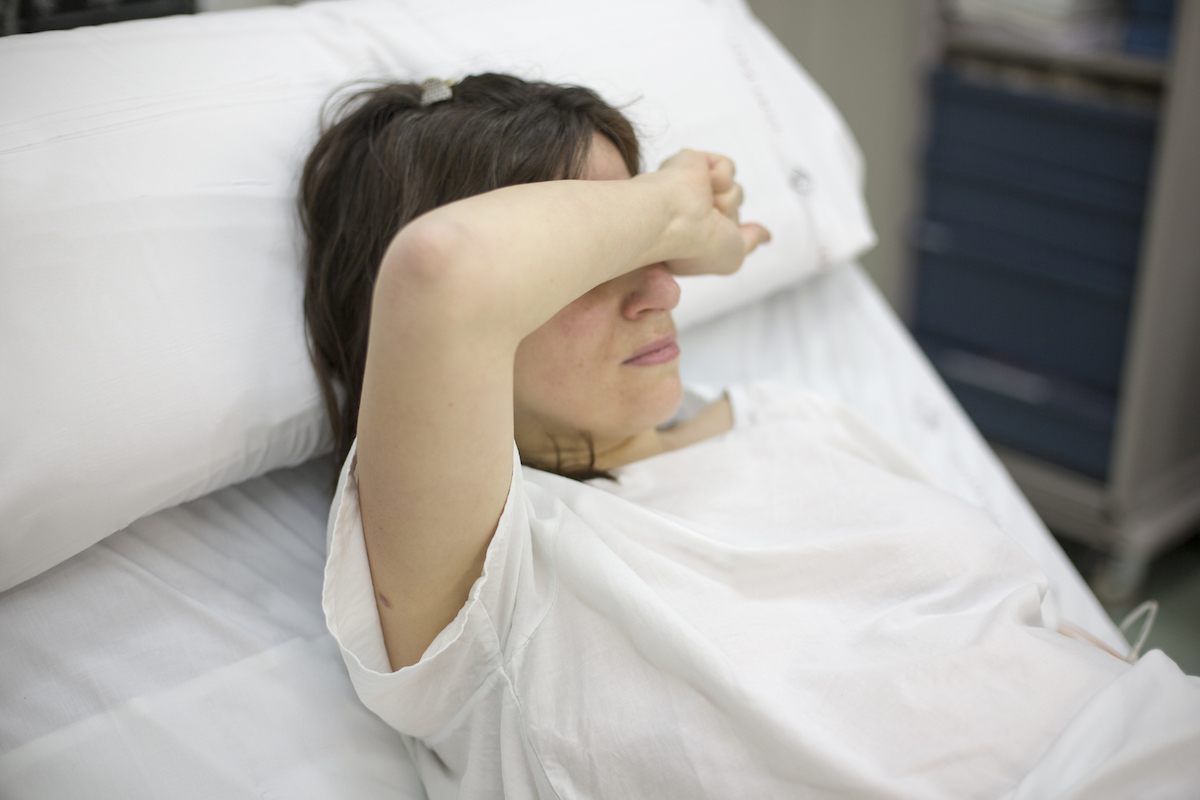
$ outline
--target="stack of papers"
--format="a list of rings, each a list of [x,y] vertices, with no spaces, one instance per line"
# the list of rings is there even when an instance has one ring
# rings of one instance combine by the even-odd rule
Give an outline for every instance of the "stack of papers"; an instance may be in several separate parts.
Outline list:
[[[1053,47],[1068,50],[1080,50],[1118,47],[1121,39],[1120,6],[1116,0],[951,0],[950,7],[959,21],[975,26],[1004,29],[1006,33],[1013,34]]]

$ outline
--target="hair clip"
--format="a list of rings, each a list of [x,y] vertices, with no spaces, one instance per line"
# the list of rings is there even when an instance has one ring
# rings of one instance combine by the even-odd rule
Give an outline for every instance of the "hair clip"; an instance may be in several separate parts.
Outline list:
[[[422,82],[421,89],[420,106],[425,107],[453,98],[452,91],[450,82],[436,78],[429,78]]]

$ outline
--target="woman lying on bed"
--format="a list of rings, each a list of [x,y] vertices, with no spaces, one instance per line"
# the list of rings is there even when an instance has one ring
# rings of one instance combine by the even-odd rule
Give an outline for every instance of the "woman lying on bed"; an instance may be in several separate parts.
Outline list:
[[[729,158],[684,150],[653,172],[638,174],[638,145],[628,121],[589,91],[483,74],[453,85],[391,85],[358,94],[321,138],[304,171],[301,203],[309,244],[306,314],[315,359],[345,465],[334,505],[323,603],[362,702],[404,735],[431,797],[992,797],[1015,786],[1088,699],[1130,667],[1109,653],[1061,635],[1042,609],[1045,577],[983,513],[940,490],[916,463],[845,410],[812,395],[761,385],[730,387],[722,398],[687,419],[674,420],[682,397],[671,311],[680,296],[675,275],[732,273],[770,234],[737,218],[742,195]]]

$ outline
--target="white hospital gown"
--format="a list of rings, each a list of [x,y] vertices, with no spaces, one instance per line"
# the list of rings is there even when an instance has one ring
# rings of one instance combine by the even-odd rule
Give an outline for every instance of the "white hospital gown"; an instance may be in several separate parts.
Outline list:
[[[1122,660],[1048,629],[1042,606],[1047,584],[1034,562],[981,512],[932,485],[915,463],[844,409],[808,393],[756,384],[729,389],[735,427],[723,435],[618,469],[619,482],[578,483],[516,464],[504,512],[469,600],[413,667],[389,671],[363,541],[351,452],[334,501],[324,592],[326,616],[362,702],[405,737],[431,798],[954,798],[995,797],[1015,787],[1092,695],[1130,669]]]

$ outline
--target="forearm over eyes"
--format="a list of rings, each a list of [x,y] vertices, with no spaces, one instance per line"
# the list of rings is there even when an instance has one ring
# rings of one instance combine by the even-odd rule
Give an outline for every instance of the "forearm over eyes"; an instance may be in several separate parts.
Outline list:
[[[634,269],[686,254],[687,244],[677,232],[678,199],[670,180],[653,174],[622,181],[556,181],[507,187],[443,206],[413,221],[395,237],[384,258],[378,291],[393,293],[386,301],[404,306],[421,305],[418,315],[435,314],[443,321],[487,328],[479,333],[507,336],[513,346],[566,305],[595,286]]]

